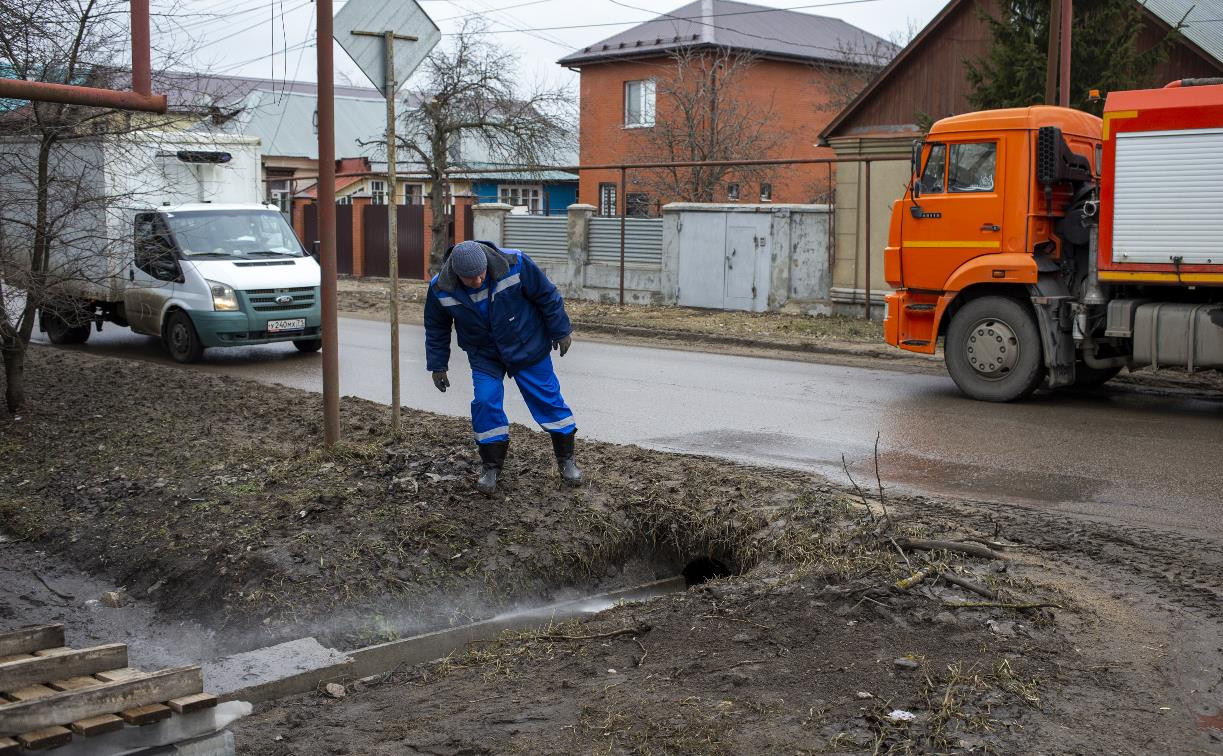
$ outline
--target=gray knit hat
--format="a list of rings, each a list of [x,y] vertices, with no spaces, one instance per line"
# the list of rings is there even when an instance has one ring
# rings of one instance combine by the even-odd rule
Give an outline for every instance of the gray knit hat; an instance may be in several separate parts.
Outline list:
[[[484,246],[475,241],[463,241],[453,247],[449,260],[452,271],[461,278],[475,278],[484,273],[487,267],[487,258]]]

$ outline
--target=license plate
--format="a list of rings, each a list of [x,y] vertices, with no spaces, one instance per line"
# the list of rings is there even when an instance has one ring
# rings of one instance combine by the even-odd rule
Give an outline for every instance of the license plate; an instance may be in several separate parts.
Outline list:
[[[267,332],[272,333],[288,331],[304,330],[305,326],[305,318],[295,318],[293,319],[271,320],[267,322]]]

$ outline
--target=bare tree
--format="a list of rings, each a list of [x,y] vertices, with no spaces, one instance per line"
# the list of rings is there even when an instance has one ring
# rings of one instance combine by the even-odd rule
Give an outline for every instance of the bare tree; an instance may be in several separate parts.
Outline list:
[[[508,171],[517,167],[555,164],[573,145],[572,95],[566,90],[539,85],[527,91],[520,90],[517,73],[521,69],[515,54],[488,41],[482,21],[469,19],[448,45],[436,48],[421,67],[422,84],[411,92],[421,105],[404,115],[400,146],[413,154],[431,183],[428,201],[431,213],[430,269],[438,270],[446,248],[449,218],[448,171],[472,162],[466,153],[483,152],[481,163],[504,165]]]
[[[652,127],[638,131],[634,159],[639,162],[727,161],[770,156],[789,141],[790,133],[780,122],[771,99],[766,102],[749,92],[746,76],[758,59],[752,54],[720,48],[683,47],[672,52],[653,80],[656,104]],[[729,163],[712,167],[674,168],[643,172],[636,182],[668,201],[714,202],[720,186],[730,177],[745,183],[769,182],[774,169],[767,166],[751,166]]]
[[[98,177],[106,171],[105,161],[127,159],[115,142],[136,134],[182,126],[183,112],[166,115],[124,113],[100,108],[52,103],[0,102],[0,289],[0,355],[5,371],[5,403],[14,414],[25,404],[24,360],[38,315],[60,341],[85,340],[93,315],[91,300],[65,293],[71,288],[108,286],[115,274],[108,264],[123,241],[108,230],[110,217],[122,206],[141,201],[130,188],[122,197]],[[0,5],[0,75],[35,81],[119,89],[130,88],[130,75],[115,63],[127,54],[129,5],[125,0],[8,0]]]

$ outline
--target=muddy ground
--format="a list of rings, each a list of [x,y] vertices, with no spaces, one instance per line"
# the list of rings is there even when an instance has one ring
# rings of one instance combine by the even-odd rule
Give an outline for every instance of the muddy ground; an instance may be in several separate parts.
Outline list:
[[[543,435],[517,427],[506,482],[492,500],[471,490],[476,458],[465,421],[406,410],[404,435],[386,435],[387,408],[353,398],[342,401],[345,444],[327,453],[317,448],[321,417],[316,395],[178,369],[35,347],[28,367],[30,406],[20,419],[0,414],[0,628],[96,610],[84,604],[99,584],[121,585],[143,621],[178,623],[230,652],[306,634],[348,648],[488,615],[504,608],[666,576],[691,566],[712,579],[688,590],[535,633],[509,635],[435,663],[352,684],[342,701],[313,694],[263,705],[237,728],[241,753],[741,752],[973,751],[1018,752],[1216,752],[1223,747],[1223,544],[1173,533],[1105,524],[1018,507],[918,498],[878,498],[875,480],[850,490],[802,474],[592,442],[578,447],[590,483],[576,491],[560,487]]]

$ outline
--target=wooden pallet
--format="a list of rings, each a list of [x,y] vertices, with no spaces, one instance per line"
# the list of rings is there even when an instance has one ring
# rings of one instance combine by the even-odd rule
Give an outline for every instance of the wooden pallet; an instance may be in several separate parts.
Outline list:
[[[176,713],[182,714],[217,705],[217,697],[203,692],[202,672],[199,665],[146,672],[128,666],[127,645],[109,644],[81,649],[65,647],[63,625],[42,625],[0,633],[0,756],[22,753],[22,749],[45,749],[67,744],[74,736],[87,737],[109,732],[131,725],[145,725],[164,720]]]

